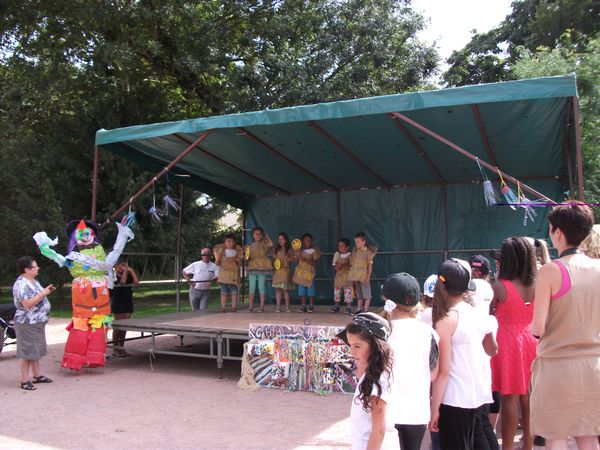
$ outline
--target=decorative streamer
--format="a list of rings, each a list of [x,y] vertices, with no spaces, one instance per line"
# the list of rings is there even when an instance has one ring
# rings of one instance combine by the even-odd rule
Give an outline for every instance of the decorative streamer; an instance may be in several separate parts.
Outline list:
[[[529,220],[533,223],[535,219],[538,215],[537,213],[530,204],[530,200],[525,197],[522,191],[520,186],[520,182],[517,183],[517,188],[518,202],[523,209],[525,210],[523,222],[523,226],[527,226],[527,221]]]
[[[150,207],[148,211],[151,217],[152,221],[156,224],[160,224],[162,221],[161,217],[165,215],[164,211],[160,208],[156,208],[156,203],[155,188],[153,183],[153,203],[152,207]],[[153,180],[156,181],[156,178]]]
[[[488,178],[483,169],[479,161],[479,158],[475,158],[483,179],[484,197],[485,202],[487,207],[493,206],[499,202],[499,196],[494,187],[492,183]]]
[[[511,208],[511,209],[516,210],[516,206],[514,204],[518,203],[518,199],[514,192],[505,182],[501,174],[500,170],[496,167],[500,180],[501,184],[501,188],[500,190],[506,201]]]

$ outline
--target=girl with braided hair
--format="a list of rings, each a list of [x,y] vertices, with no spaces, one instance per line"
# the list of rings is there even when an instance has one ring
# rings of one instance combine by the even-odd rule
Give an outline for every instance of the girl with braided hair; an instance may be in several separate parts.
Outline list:
[[[530,409],[529,401],[530,369],[536,353],[536,340],[529,329],[533,317],[534,285],[538,264],[536,249],[532,241],[524,237],[509,237],[503,240],[500,257],[500,268],[497,281],[492,284],[494,295],[492,302],[498,323],[498,354],[491,359],[492,373],[492,390],[501,393],[501,430],[503,450],[512,450],[519,420],[519,406],[522,412],[523,450],[532,450],[533,438],[530,432],[530,423],[529,419]]]

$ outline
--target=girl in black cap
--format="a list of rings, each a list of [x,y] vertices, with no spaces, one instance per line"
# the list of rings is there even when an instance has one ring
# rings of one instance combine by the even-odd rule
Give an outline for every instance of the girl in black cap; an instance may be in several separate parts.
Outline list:
[[[491,389],[485,378],[482,356],[483,350],[492,357],[498,349],[493,334],[497,326],[494,316],[489,316],[487,321],[478,314],[473,306],[465,301],[467,291],[476,288],[470,277],[470,268],[468,262],[457,259],[449,259],[439,266],[433,301],[433,324],[440,337],[439,348],[440,354],[438,378],[433,382],[430,430],[439,433],[441,450],[470,450],[475,448],[474,436],[476,416],[481,405],[492,402]]]
[[[350,323],[339,336],[349,345],[351,354],[355,361],[359,379],[354,396],[351,409],[351,441],[353,450],[376,449],[400,450],[399,443],[393,421],[390,416],[392,391],[391,387],[393,362],[390,349],[387,342],[390,331],[389,322],[379,315],[367,312],[355,315]]]

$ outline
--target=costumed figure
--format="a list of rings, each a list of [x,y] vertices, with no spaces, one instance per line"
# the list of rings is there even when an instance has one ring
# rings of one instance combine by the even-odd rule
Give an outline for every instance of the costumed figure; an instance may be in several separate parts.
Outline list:
[[[72,305],[73,313],[72,322],[66,327],[69,332],[61,367],[79,371],[82,366],[93,367],[105,366],[106,332],[111,323],[109,291],[113,286],[113,268],[122,252],[126,243],[134,238],[133,230],[117,222],[118,233],[113,250],[107,256],[98,239],[98,228],[95,223],[83,220],[70,222],[66,228],[66,234],[69,239],[67,257],[61,255],[51,248],[58,244],[58,238],[51,240],[45,232],[36,233],[33,237],[42,254],[55,262],[61,267],[66,266],[73,277],[72,288]]]
[[[220,267],[217,283],[234,285],[239,288],[240,282],[240,262],[243,255],[243,248],[235,243],[233,248],[227,248],[225,244],[218,244],[213,249],[216,264]]]

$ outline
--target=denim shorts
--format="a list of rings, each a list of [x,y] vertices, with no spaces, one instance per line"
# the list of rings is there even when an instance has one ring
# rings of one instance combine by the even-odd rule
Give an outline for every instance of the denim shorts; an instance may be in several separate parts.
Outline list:
[[[223,295],[237,295],[238,293],[238,287],[234,284],[226,284],[222,283],[221,285],[220,283],[220,293]]]
[[[305,296],[314,297],[316,293],[315,285],[315,281],[314,280],[310,287],[306,287],[301,285],[298,285],[298,295],[301,296]]]

